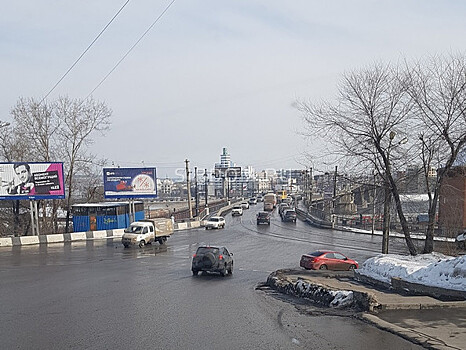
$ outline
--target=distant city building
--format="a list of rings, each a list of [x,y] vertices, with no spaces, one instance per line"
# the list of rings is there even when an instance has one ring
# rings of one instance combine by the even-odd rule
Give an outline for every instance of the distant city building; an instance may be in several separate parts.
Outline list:
[[[168,178],[164,178],[166,179],[157,179],[157,191],[159,196],[164,195],[171,195],[173,191],[174,185],[174,181]]]

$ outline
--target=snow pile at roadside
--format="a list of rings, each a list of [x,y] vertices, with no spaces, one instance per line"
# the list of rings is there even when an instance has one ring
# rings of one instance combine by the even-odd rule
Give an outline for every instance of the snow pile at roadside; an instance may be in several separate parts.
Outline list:
[[[362,275],[367,276],[386,283],[391,283],[391,278],[396,277],[409,282],[430,286],[463,291],[466,290],[466,256],[456,257],[447,256],[437,253],[430,254],[420,254],[416,256],[388,255],[379,255],[369,259],[364,262],[358,271]]]
[[[330,302],[330,306],[338,308],[342,308],[349,307],[353,304],[353,292],[351,291],[330,291],[330,294],[334,297],[332,301]]]

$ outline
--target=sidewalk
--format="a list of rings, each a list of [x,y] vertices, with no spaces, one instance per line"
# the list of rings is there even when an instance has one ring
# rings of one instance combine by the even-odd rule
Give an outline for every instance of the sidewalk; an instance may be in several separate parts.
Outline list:
[[[269,286],[283,293],[306,299],[319,306],[340,309],[351,309],[356,311],[357,317],[387,331],[397,334],[414,342],[430,348],[439,349],[463,349],[466,342],[466,301],[441,301],[429,296],[412,296],[399,294],[356,281],[353,277],[353,272],[345,271],[318,271],[294,269],[273,271],[266,282]]]

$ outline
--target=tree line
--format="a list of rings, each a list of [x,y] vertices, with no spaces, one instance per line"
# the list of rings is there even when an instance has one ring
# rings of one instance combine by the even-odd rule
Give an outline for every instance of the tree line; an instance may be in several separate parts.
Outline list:
[[[101,169],[105,162],[92,153],[92,146],[98,136],[104,136],[109,129],[112,112],[105,103],[97,101],[91,98],[85,99],[74,99],[67,97],[60,97],[56,100],[51,102],[37,100],[33,98],[20,98],[11,111],[12,120],[10,125],[0,128],[0,157],[6,162],[64,162],[65,191],[67,197],[63,200],[41,201],[40,205],[41,219],[41,231],[47,233],[59,231],[57,212],[60,207],[66,212],[64,232],[70,232],[71,206],[75,199],[75,192],[82,186],[79,193],[93,194],[97,185],[96,173],[100,175]],[[4,234],[27,235],[30,231],[30,221],[28,213],[28,206],[21,200],[9,201],[10,207],[4,202],[1,214],[3,225],[0,232]],[[89,180],[86,184],[76,180],[78,176]]]
[[[420,164],[425,182],[425,190],[429,198],[428,223],[425,242],[422,253],[429,253],[433,251],[434,232],[439,195],[443,180],[454,165],[466,143],[466,57],[462,54],[451,54],[432,56],[414,61],[403,60],[396,63],[384,63],[378,62],[343,74],[334,99],[324,101],[296,100],[295,107],[301,112],[306,128],[305,135],[325,142],[328,147],[328,154],[334,156],[348,168],[361,172],[374,171],[382,179],[385,190],[386,208],[393,197],[396,210],[410,254],[414,255],[418,253],[413,243],[401,203],[399,185],[396,178],[396,172],[408,165]],[[384,239],[388,239],[389,211],[384,210]],[[437,169],[437,177],[434,184],[429,185],[429,171],[433,168]]]

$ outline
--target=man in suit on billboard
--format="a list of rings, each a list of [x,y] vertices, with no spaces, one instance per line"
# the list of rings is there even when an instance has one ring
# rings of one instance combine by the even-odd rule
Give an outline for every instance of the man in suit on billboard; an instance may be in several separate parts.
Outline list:
[[[18,181],[13,180],[8,184],[8,188],[7,190],[9,194],[29,194],[34,187],[34,184],[29,164],[27,163],[14,163],[13,168],[17,177]]]

